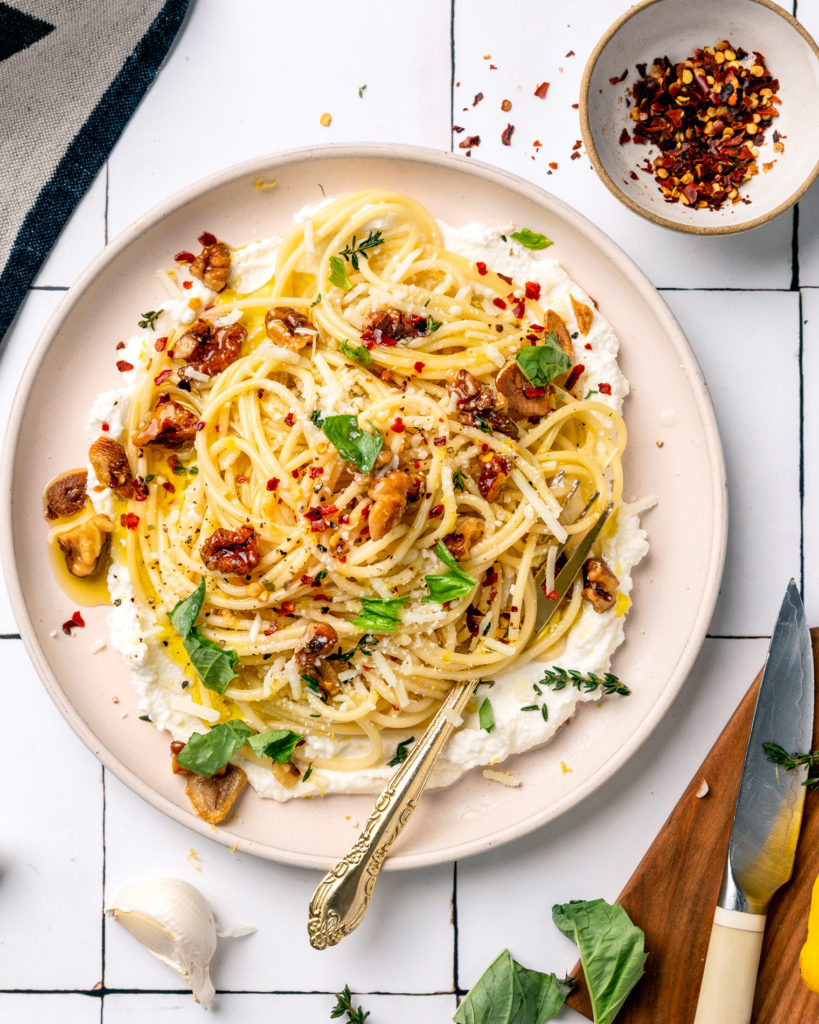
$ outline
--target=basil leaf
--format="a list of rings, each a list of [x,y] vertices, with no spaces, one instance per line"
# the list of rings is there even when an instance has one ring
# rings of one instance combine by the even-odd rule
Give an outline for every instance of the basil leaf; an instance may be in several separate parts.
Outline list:
[[[543,345],[528,346],[522,349],[516,356],[516,363],[524,375],[534,387],[545,387],[556,377],[569,371],[572,365],[571,360],[560,346],[555,333],[552,331],[545,337]]]
[[[204,600],[206,588],[204,576],[202,577],[196,590],[188,598],[178,602],[169,614],[169,619],[176,632],[183,638],[190,632],[201,610]]]
[[[601,899],[589,901],[572,901],[566,904],[553,906],[552,915],[555,925],[578,946],[592,1006],[595,1024],[611,1024],[633,987],[643,974],[647,955],[644,950],[644,932],[633,924],[624,909],[617,904],[612,905]]]
[[[414,736],[398,743],[395,756],[391,760],[387,762],[387,766],[392,767],[396,766],[404,762],[408,755],[408,748],[415,740]]]
[[[321,429],[343,458],[357,466],[360,471],[366,473],[371,471],[383,445],[384,437],[377,430],[372,434],[361,429],[355,415],[326,416],[321,426]]]
[[[436,555],[453,571],[443,574],[436,574],[424,576],[430,593],[422,599],[422,603],[444,603],[468,595],[477,584],[475,579],[458,567],[457,562],[443,542],[439,540],[436,546]]]
[[[206,734],[194,733],[176,757],[179,765],[199,775],[211,777],[223,768],[234,754],[248,739],[252,732],[251,728],[241,721],[232,720],[215,726]]]
[[[542,250],[554,244],[548,237],[540,233],[534,232],[527,228],[524,228],[519,231],[511,233],[511,237],[530,250]]]
[[[276,762],[282,764],[290,761],[296,746],[303,738],[300,734],[287,730],[272,730],[250,736],[247,743],[258,757],[266,756],[271,758]]]
[[[486,970],[461,1003],[452,1020],[458,1024],[541,1024],[557,1016],[572,986],[568,983],[559,981],[555,975],[528,969],[513,960],[508,950],[504,950]]]
[[[331,270],[329,276],[330,283],[344,290],[348,290],[352,287],[345,266],[343,258],[337,255],[329,258]]]
[[[239,656],[235,650],[222,648],[219,644],[202,636],[198,628],[194,626],[183,640],[183,645],[201,681],[207,688],[220,694],[224,693],[230,681],[239,674],[234,670],[239,663]]]
[[[352,620],[352,624],[367,631],[388,632],[394,632],[402,622],[399,613],[402,606],[409,601],[409,596],[385,600],[366,598],[361,598],[361,610],[358,616]]]
[[[492,706],[489,698],[485,698],[479,708],[479,722],[480,728],[488,732],[493,729],[495,722]]]
[[[354,361],[364,366],[370,365],[372,358],[370,353],[364,345],[353,346],[349,341],[345,339],[340,343],[340,351],[352,361]]]

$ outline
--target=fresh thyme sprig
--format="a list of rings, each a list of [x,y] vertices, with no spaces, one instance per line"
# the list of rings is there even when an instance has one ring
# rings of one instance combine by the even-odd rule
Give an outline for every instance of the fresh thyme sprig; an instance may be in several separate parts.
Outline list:
[[[337,652],[327,656],[327,661],[349,662],[358,650],[368,656],[372,654],[372,647],[378,643],[378,638],[369,633],[365,633],[359,639],[355,646],[346,652],[342,652],[342,648],[340,646]]]
[[[807,753],[801,752],[788,753],[783,747],[774,743],[764,743],[763,748],[770,761],[790,771],[803,765],[808,766],[808,776],[802,784],[810,789],[819,786],[819,775],[809,774],[815,769],[819,769],[819,749]]]
[[[145,329],[149,328],[155,331],[156,329],[156,320],[164,310],[160,309],[158,310],[153,310],[142,314],[142,318],[138,322],[138,327]]]
[[[331,1018],[335,1019],[342,1017],[346,1012],[347,1018],[346,1017],[347,1024],[364,1024],[366,1018],[370,1016],[369,1010],[365,1012],[361,1006],[356,1009],[353,1005],[349,985],[345,985],[341,993],[336,993],[337,1002],[331,1013]]]
[[[567,670],[554,665],[551,670],[547,670],[542,680],[540,681],[541,685],[549,686],[556,690],[563,690],[568,684],[586,692],[591,692],[599,688],[607,695],[613,694],[628,695],[632,692],[629,687],[621,682],[617,676],[611,673],[605,673],[602,679],[594,673],[591,672],[584,674],[577,670]]]
[[[368,259],[367,250],[377,247],[383,243],[383,239],[381,231],[374,231],[372,229],[366,239],[358,243],[355,234],[352,238],[351,243],[341,250],[340,255],[350,262],[354,270],[359,270],[359,256]]]

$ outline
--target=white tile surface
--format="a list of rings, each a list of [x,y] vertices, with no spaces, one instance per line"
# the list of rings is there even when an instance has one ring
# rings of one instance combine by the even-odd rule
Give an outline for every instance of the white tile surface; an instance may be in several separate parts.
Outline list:
[[[763,663],[766,640],[707,640],[687,683],[666,718],[634,758],[585,803],[552,824],[501,850],[458,864],[459,985],[468,989],[497,954],[506,946],[527,967],[559,973],[570,970],[577,959],[576,948],[551,923],[551,906],[573,899],[616,898]],[[583,1020],[579,1015],[566,1011],[565,1020]],[[720,780],[708,779],[713,788]]]
[[[432,992],[452,989],[453,935],[449,917],[453,869],[448,865],[402,875],[386,873],[379,879],[377,895],[363,925],[339,946],[320,953],[308,946],[306,908],[321,875],[311,871],[294,869],[247,856],[200,838],[159,814],[106,772],[106,899],[110,899],[124,883],[144,877],[178,876],[201,888],[222,925],[251,924],[259,929],[255,935],[222,943],[214,976],[217,988],[249,990],[305,990],[338,988],[348,982],[352,987],[398,992]],[[138,948],[133,938],[113,922],[106,925],[106,983],[107,987],[172,989],[180,987],[174,974]],[[405,943],[404,938],[413,933],[423,921],[423,942]],[[187,856],[192,846],[199,860],[197,872]]]
[[[798,293],[776,292],[719,292],[668,292],[663,295],[686,332],[706,378],[715,409],[726,458],[729,498],[729,533],[726,566],[719,597],[709,632],[716,635],[769,635],[789,577],[800,578]]]
[[[398,141],[448,149],[473,133],[482,137],[472,156],[520,174],[572,203],[619,242],[659,287],[737,291],[666,291],[665,296],[687,332],[708,380],[725,446],[731,502],[728,566],[711,633],[765,636],[770,631],[783,583],[800,569],[799,315],[797,294],[792,291],[792,213],[751,234],[703,239],[669,233],[631,215],[600,185],[585,156],[571,161],[571,147],[580,136],[575,104],[582,70],[593,43],[630,0],[586,0],[567,9],[531,0],[500,7],[494,0],[328,3],[311,0],[287,8],[254,0],[198,0],[168,61],[110,156],[107,214],[110,237],[168,194],[205,174],[261,152],[336,141]],[[164,818],[107,774],[105,825],[106,894],[137,878],[175,874],[201,887],[223,924],[254,923],[256,935],[223,942],[213,968],[219,998],[209,1017],[224,1021],[277,1020],[324,1024],[334,1001],[330,993],[347,983],[363,992],[412,993],[357,997],[376,1024],[445,1023],[454,1011],[455,930],[452,922],[453,866],[383,877],[365,924],[339,947],[318,955],[306,940],[306,905],[319,875],[255,860],[194,836]],[[181,989],[181,982],[114,923],[106,924],[103,967],[103,792],[100,767],[64,724],[37,680],[19,641],[3,641],[6,720],[36,725],[6,730],[13,772],[0,839],[0,1020],[20,1024],[52,1022],[130,1024],[154,1018],[199,1021],[202,1012]],[[458,984],[468,988],[505,943],[528,966],[561,972],[575,963],[575,950],[550,924],[551,904],[575,897],[616,896],[730,714],[765,656],[764,640],[709,640],[672,711],[634,759],[587,802],[533,836],[457,867]],[[813,622],[819,620],[819,545],[810,517],[819,500],[819,415],[811,397],[819,375],[819,289],[803,291],[805,412],[804,439],[806,601]],[[74,214],[37,280],[42,286],[68,285],[103,244],[106,227],[104,172]],[[32,291],[0,351],[0,424],[6,421],[14,388],[31,347],[62,293]],[[819,185],[801,202],[798,256],[801,285],[819,286]],[[799,16],[819,35],[819,4],[799,0]],[[0,586],[0,635],[17,630]],[[5,989],[73,989],[63,994],[10,993]],[[499,140],[506,122],[516,125],[510,147]],[[104,977],[108,995],[82,996]],[[541,81],[551,82],[546,101],[532,96]],[[455,67],[451,65],[450,17],[453,7]],[[197,873],[186,855],[192,846],[200,859]],[[318,124],[325,110],[333,116],[329,129]]]
[[[210,172],[255,155],[312,144],[369,139],[418,143],[449,149],[450,7],[436,0],[417,0],[411,5],[371,0],[336,5],[309,0],[283,7],[256,0],[235,0],[228,12],[221,0],[197,0],[196,8],[162,72],[161,82],[149,92],[112,152],[110,162],[109,225],[111,237],[153,204]],[[228,54],[230,70],[226,83],[214,92],[209,82]],[[333,116],[327,129],[318,121],[325,111]],[[354,45],[338,45],[344,39],[355,40]],[[359,99],[358,88],[368,86]]]
[[[323,1024],[330,1019],[330,1013],[336,1001],[333,994],[219,994],[208,1012],[207,1020],[237,1024],[241,1021],[290,1022],[294,1024]],[[203,1011],[187,996],[168,994],[130,995],[118,994],[106,996],[103,1024],[144,1024],[146,1019],[163,1021],[172,1018],[175,1024],[201,1024]],[[454,996],[354,995],[354,1005],[370,1012],[367,1024],[448,1024],[455,1006]]]
[[[40,1024],[44,1021],[59,1021],[59,1024],[100,1024],[100,998],[96,997],[71,994],[18,994],[0,993],[0,1019],[9,1024]]]
[[[102,899],[102,769],[91,754],[70,731],[42,687],[19,640],[3,640],[2,644],[3,670],[1,688],[5,723],[3,748],[7,783],[4,787],[3,829],[0,840],[0,989],[91,989],[102,977],[100,912]],[[0,1007],[0,1020],[15,1020],[4,1016]]]

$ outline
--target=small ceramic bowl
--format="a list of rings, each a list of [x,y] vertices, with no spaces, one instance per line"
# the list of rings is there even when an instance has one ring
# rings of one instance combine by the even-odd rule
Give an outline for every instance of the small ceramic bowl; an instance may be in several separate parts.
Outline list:
[[[580,95],[581,124],[585,147],[597,172],[610,191],[635,212],[664,227],[700,234],[723,234],[750,229],[773,219],[797,201],[819,174],[819,48],[803,26],[771,0],[643,0],[614,23],[595,47],[585,68]],[[714,45],[724,39],[750,53],[761,52],[772,75],[779,80],[780,113],[767,132],[757,160],[761,172],[741,187],[740,194],[751,202],[726,203],[718,210],[692,208],[678,202],[667,202],[653,177],[637,168],[660,152],[652,145],[619,142],[623,128],[633,129],[626,100],[638,75],[634,66],[666,55],[673,63],[689,58],[695,49]],[[784,153],[774,152],[773,129],[783,137]],[[627,79],[614,85],[610,83],[628,69]],[[773,161],[773,166],[765,173],[762,165]]]

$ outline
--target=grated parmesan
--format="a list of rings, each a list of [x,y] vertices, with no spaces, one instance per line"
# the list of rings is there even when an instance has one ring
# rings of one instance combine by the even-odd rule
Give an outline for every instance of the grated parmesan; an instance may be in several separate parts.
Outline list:
[[[510,788],[521,787],[521,781],[518,777],[506,772],[489,769],[484,769],[482,772],[483,777],[490,781],[493,781]]]

